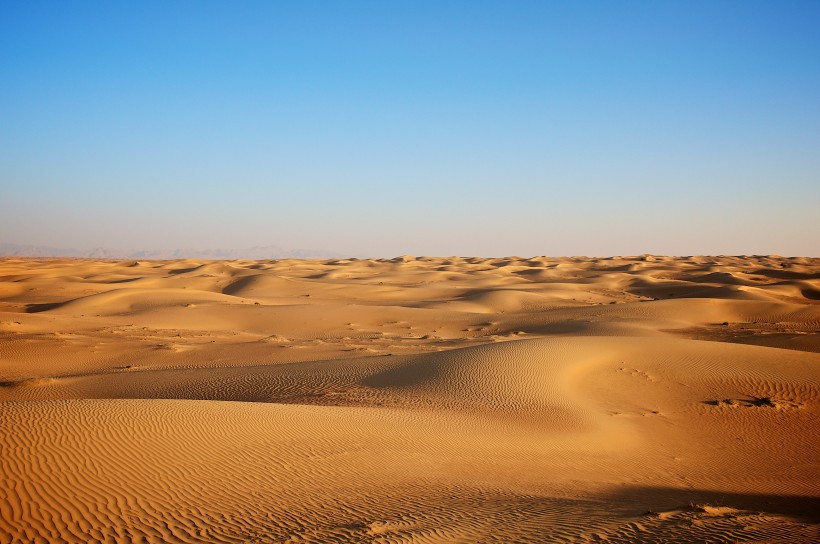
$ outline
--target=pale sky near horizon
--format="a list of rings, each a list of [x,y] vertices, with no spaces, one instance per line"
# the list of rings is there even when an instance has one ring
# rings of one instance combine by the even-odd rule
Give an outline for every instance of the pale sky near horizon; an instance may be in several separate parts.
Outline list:
[[[519,1],[375,2],[5,2],[0,5],[0,242],[82,248],[242,248],[261,245],[323,249],[358,256],[469,255],[768,254],[820,256],[820,1],[554,2]]]

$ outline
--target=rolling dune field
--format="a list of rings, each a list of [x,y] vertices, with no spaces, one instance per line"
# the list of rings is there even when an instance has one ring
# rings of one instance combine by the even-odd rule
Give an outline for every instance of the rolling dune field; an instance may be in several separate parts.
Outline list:
[[[0,258],[0,542],[409,542],[820,543],[820,259],[775,257],[637,257],[601,258],[399,258],[387,260],[165,261]]]

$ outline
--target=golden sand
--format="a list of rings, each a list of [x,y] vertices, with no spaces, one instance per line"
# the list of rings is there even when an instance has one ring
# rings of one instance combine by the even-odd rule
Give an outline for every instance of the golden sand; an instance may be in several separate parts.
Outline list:
[[[612,258],[401,258],[389,260],[170,261],[0,260],[0,542],[737,542],[818,542],[820,528],[820,259],[769,257],[640,257]]]

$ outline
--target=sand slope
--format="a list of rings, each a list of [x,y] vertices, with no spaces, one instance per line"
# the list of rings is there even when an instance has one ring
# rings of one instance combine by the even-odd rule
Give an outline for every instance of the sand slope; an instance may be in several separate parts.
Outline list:
[[[0,542],[68,541],[231,542],[810,542],[820,541],[820,335],[820,260],[771,257],[640,258],[474,258],[302,261],[113,261],[5,259],[0,264]]]

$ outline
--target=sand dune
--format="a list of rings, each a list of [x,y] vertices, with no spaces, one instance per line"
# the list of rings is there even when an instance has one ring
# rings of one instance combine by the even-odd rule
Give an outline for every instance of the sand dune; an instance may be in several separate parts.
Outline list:
[[[820,542],[820,295],[820,259],[772,257],[417,258],[377,260],[181,261],[0,260],[0,542],[694,542]]]

